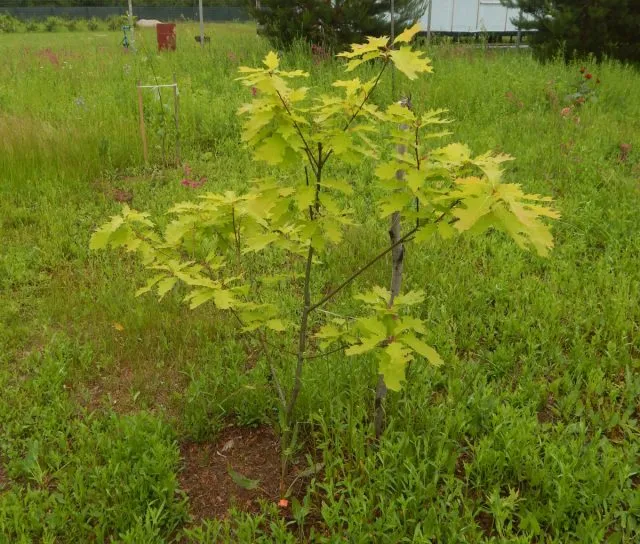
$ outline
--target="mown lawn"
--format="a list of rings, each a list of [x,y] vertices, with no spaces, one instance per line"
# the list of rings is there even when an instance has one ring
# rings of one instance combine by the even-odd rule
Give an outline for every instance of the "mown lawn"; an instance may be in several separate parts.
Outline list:
[[[580,65],[537,64],[526,50],[496,51],[444,45],[430,50],[435,72],[410,88],[416,108],[449,108],[455,137],[479,153],[493,148],[517,156],[507,175],[530,192],[553,195],[563,217],[553,225],[556,247],[547,260],[522,252],[500,234],[433,242],[407,251],[405,285],[428,293],[419,313],[430,325],[430,340],[447,362],[442,368],[415,365],[405,390],[388,398],[386,435],[374,446],[371,421],[375,383],[370,361],[334,356],[316,359],[306,367],[300,410],[300,468],[322,461],[323,471],[298,485],[290,508],[277,507],[278,493],[266,485],[247,501],[222,497],[234,505],[223,520],[218,506],[208,516],[206,496],[234,492],[205,471],[221,452],[252,478],[251,464],[234,457],[232,443],[246,431],[248,445],[277,427],[276,405],[259,345],[243,338],[232,320],[205,305],[191,312],[174,293],[162,300],[133,296],[146,277],[137,261],[119,254],[89,252],[90,234],[124,203],[160,215],[173,203],[212,190],[244,190],[252,178],[269,173],[241,144],[237,107],[251,97],[234,79],[238,65],[257,65],[268,48],[250,25],[210,25],[211,44],[203,53],[192,38],[197,28],[179,24],[177,53],[157,55],[152,33],[140,33],[139,54],[121,52],[117,32],[0,35],[0,543],[20,542],[528,542],[633,543],[640,537],[640,73],[612,62],[587,67],[599,80],[597,100],[564,117],[562,99],[579,76]],[[385,227],[375,216],[372,166],[366,163],[343,171],[357,191],[352,203],[368,234],[348,237],[348,251],[330,257],[319,281],[333,286],[386,243]],[[171,94],[145,96],[151,163],[144,167],[138,129],[136,83],[170,83],[175,73],[180,89],[180,144],[182,157],[194,176],[207,178],[201,188],[184,186],[185,169],[172,166],[175,130],[165,109],[173,106]],[[284,64],[309,69],[313,85],[325,87],[342,72],[338,62],[314,59],[301,47],[284,55]],[[390,262],[381,261],[355,285],[386,284]],[[380,105],[392,100],[388,81],[374,97]],[[282,292],[294,311],[297,293]],[[399,93],[408,89],[398,77]]]

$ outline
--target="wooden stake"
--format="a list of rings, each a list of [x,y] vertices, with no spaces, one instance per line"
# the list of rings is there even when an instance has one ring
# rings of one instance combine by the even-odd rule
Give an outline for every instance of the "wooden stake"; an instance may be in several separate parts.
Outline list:
[[[148,162],[148,150],[144,117],[143,100],[142,90],[139,79],[137,84],[138,100],[139,119],[140,125],[140,131],[143,147],[143,153],[145,164],[149,163]]]
[[[180,144],[179,121],[179,95],[176,75],[174,72],[173,76],[174,88],[173,86],[174,100],[174,118],[176,133],[176,164],[179,165],[181,161]]]

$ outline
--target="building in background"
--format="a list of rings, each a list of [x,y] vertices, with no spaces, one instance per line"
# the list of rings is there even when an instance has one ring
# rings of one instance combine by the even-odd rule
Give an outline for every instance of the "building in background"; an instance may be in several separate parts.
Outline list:
[[[431,5],[421,20],[423,30],[427,32],[452,35],[490,33],[517,34],[518,30],[511,20],[520,18],[519,10],[503,6],[499,0],[431,0]]]

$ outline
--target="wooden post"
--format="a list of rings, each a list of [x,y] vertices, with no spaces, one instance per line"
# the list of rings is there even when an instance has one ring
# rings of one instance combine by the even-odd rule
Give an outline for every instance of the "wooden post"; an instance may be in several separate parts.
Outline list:
[[[128,13],[129,23],[131,35],[131,47],[134,52],[135,52],[135,47],[134,24],[133,19],[132,4],[132,0],[128,0]]]
[[[200,32],[200,38],[201,48],[204,48],[204,31],[203,10],[203,4],[202,0],[199,0],[199,10]]]
[[[427,23],[427,43],[430,43],[431,39],[431,33],[432,11],[432,6],[433,0],[429,0],[428,14]]]
[[[176,164],[179,165],[181,161],[180,144],[179,119],[179,95],[176,75],[174,72],[173,76],[174,88],[173,86],[174,100],[174,118],[176,133]]]
[[[143,100],[142,90],[139,79],[137,84],[138,100],[139,119],[140,127],[140,131],[143,147],[143,156],[146,165],[148,162],[148,150],[144,117]]]

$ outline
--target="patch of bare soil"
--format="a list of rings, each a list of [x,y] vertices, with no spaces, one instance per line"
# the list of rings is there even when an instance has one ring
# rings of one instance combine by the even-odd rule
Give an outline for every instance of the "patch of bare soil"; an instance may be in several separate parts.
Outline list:
[[[279,441],[274,431],[269,427],[264,426],[257,428],[228,428],[222,431],[213,443],[196,443],[190,442],[182,444],[183,469],[179,477],[182,488],[189,497],[192,515],[196,521],[206,518],[224,518],[232,506],[247,512],[258,512],[260,509],[258,500],[262,499],[278,503],[280,498],[280,460]],[[229,474],[230,469],[250,480],[258,480],[256,489],[246,489],[237,484]]]
[[[9,486],[9,481],[7,476],[1,463],[0,465],[0,493],[3,493]]]
[[[551,424],[555,422],[557,418],[557,411],[555,399],[551,393],[549,393],[546,401],[543,407],[538,411],[537,416],[538,422],[541,424]]]
[[[494,527],[494,521],[493,516],[489,513],[485,511],[481,511],[475,516],[475,520],[478,526],[486,537],[491,537],[495,536]]]
[[[122,362],[116,367],[93,379],[81,389],[69,383],[68,388],[73,391],[81,404],[91,412],[106,408],[111,409],[120,414],[132,413],[144,409],[152,411],[160,411],[171,416],[179,410],[180,400],[180,394],[186,386],[187,377],[176,369],[167,367],[160,370],[143,365],[134,369],[130,363]]]

